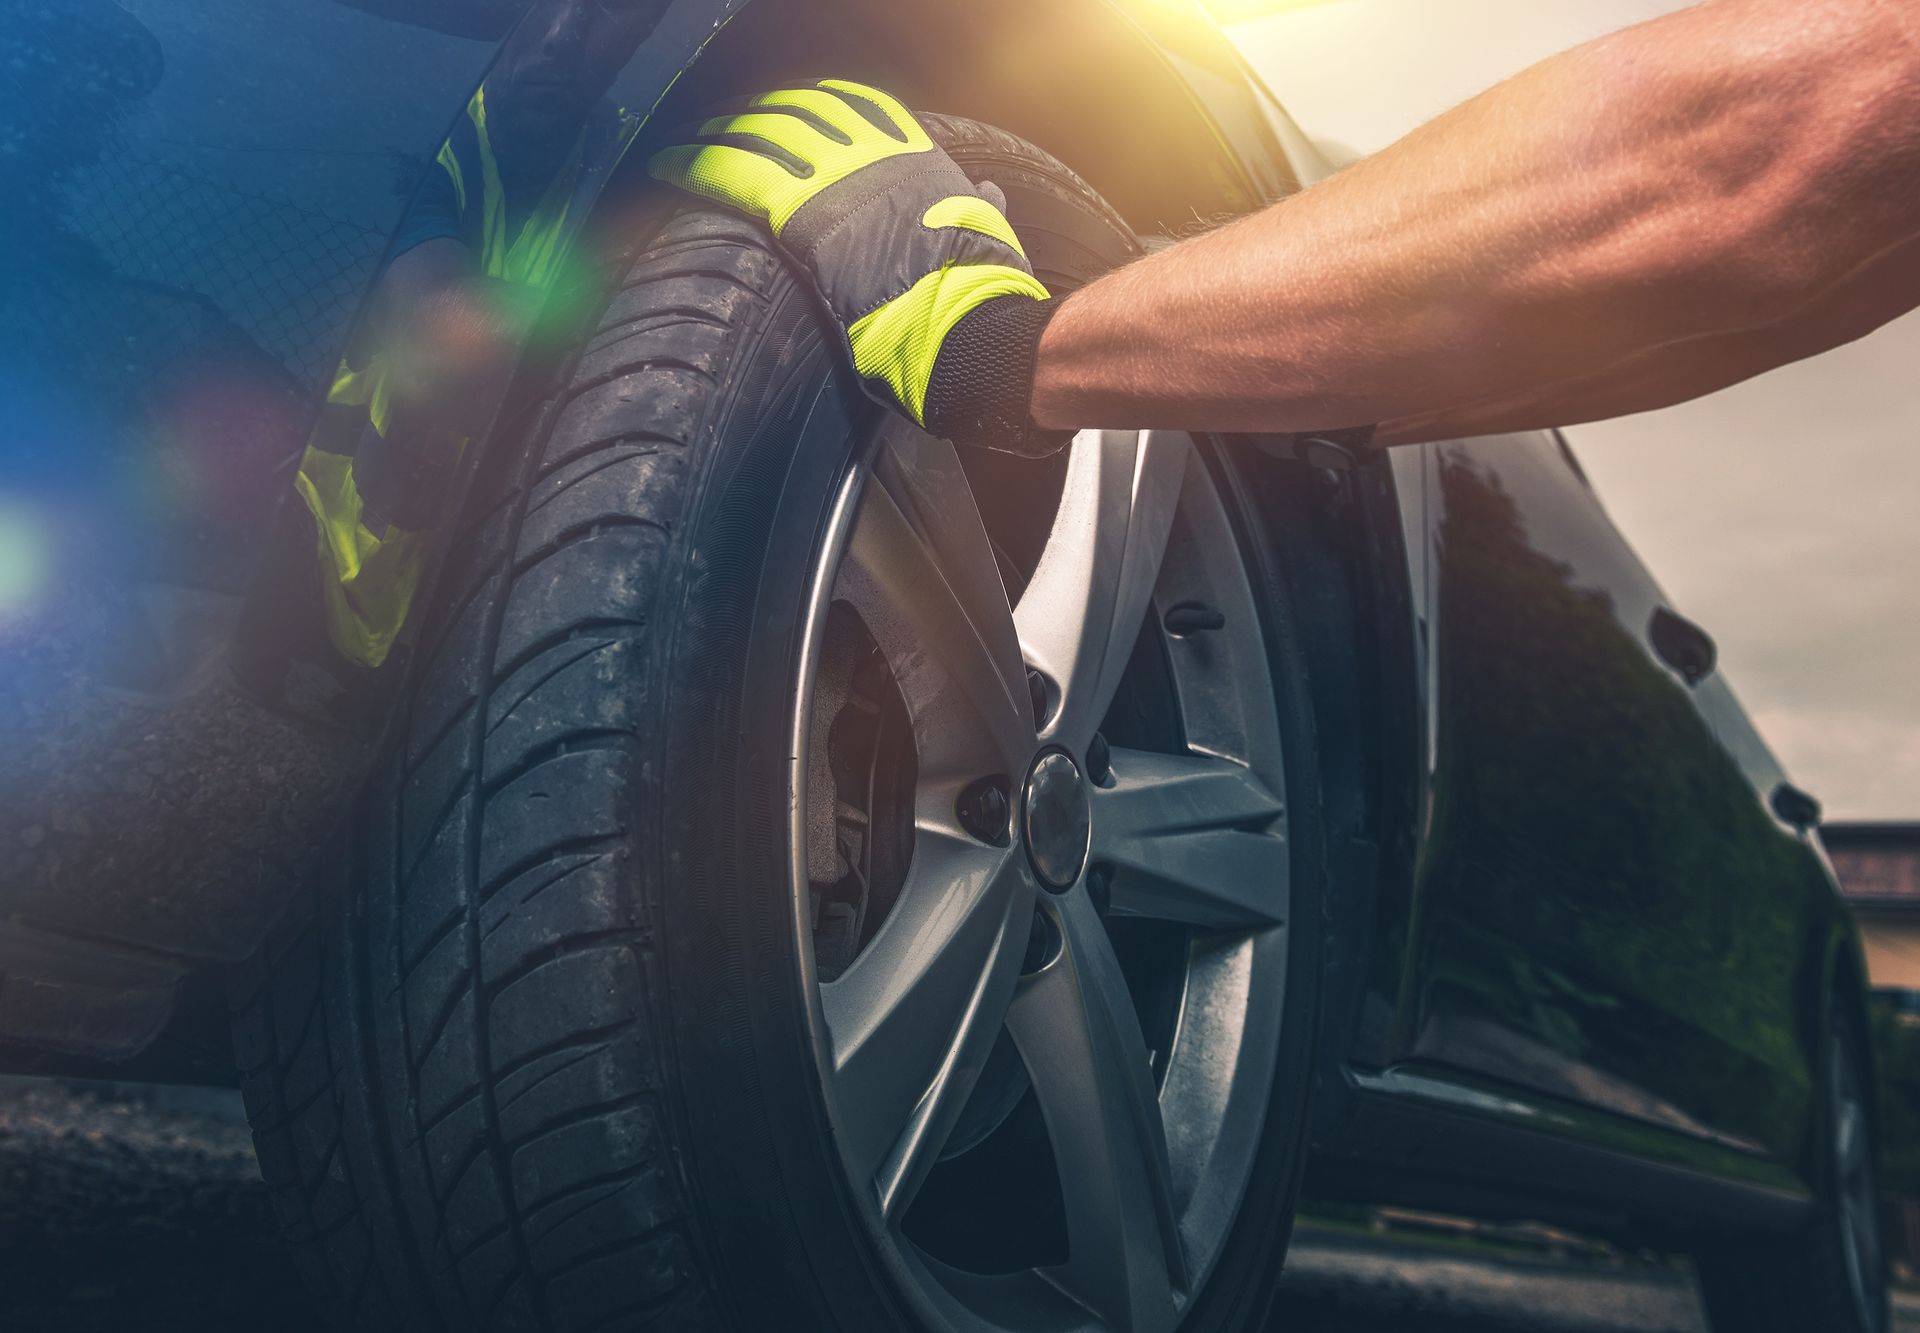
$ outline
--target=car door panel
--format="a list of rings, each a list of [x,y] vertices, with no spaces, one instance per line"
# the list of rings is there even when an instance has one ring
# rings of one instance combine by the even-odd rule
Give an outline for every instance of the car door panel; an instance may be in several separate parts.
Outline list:
[[[1651,628],[1669,607],[1552,436],[1460,442],[1439,450],[1433,509],[1434,746],[1432,791],[1398,1017],[1399,1058],[1459,1069],[1756,1151],[1765,1148],[1767,1120],[1744,1101],[1767,1084],[1766,1066],[1721,1039],[1720,1002],[1700,992],[1729,932],[1730,911],[1717,864],[1741,787],[1683,677],[1650,642]]]
[[[1697,691],[1727,768],[1734,774],[1725,804],[1716,811],[1722,835],[1724,904],[1719,919],[1722,930],[1703,991],[1718,999],[1712,1018],[1718,1039],[1769,1075],[1742,1088],[1726,1090],[1729,1114],[1744,1113],[1782,1155],[1794,1154],[1812,1130],[1824,1026],[1808,1018],[1823,1011],[1837,937],[1846,934],[1847,911],[1838,896],[1831,870],[1809,833],[1819,814],[1813,802],[1810,823],[1799,827],[1785,817],[1803,799],[1753,725],[1725,678],[1716,672]]]

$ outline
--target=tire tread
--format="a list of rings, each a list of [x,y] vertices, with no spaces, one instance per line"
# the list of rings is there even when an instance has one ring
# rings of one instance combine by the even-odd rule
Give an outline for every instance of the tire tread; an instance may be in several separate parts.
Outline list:
[[[695,457],[745,330],[764,318],[787,273],[744,222],[690,210],[673,219],[629,267],[564,387],[542,404],[511,495],[464,524],[445,565],[443,613],[430,617],[397,746],[375,777],[354,840],[369,849],[363,891],[314,892],[235,981],[234,1037],[262,1168],[303,1273],[343,1327],[374,1330],[657,1328],[695,1333],[720,1327],[718,1302],[701,1269],[661,1099],[657,940],[621,883],[643,840],[630,802],[645,769],[652,611],[696,477]],[[372,1016],[355,1044],[344,1029],[360,1005]],[[344,1126],[358,1114],[368,1142],[349,1145]]]

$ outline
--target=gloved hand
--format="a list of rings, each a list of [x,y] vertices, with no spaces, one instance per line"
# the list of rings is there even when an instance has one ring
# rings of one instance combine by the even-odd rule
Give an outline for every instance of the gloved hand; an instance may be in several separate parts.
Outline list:
[[[978,190],[901,103],[877,89],[836,79],[752,98],[747,112],[710,119],[691,143],[661,150],[649,163],[654,177],[758,217],[811,278],[846,337],[855,368],[869,392],[931,432],[957,442],[1032,455],[1053,452],[1069,433],[1041,431],[1029,418],[1035,352],[1053,306],[1000,207]]]

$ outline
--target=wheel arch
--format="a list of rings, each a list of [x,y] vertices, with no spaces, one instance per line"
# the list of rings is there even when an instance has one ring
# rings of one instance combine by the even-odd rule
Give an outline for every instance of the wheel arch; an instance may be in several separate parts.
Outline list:
[[[1325,167],[1224,35],[1194,7],[1157,0],[1053,0],[1040,6],[1015,0],[971,0],[964,4],[902,6],[883,0],[745,0],[723,7],[730,15],[679,79],[655,120],[662,125],[682,124],[703,107],[786,83],[831,75],[882,85],[917,109],[955,114],[997,125],[1067,160],[1142,233],[1184,231],[1207,221],[1251,211],[1324,174]]]
[[[1840,925],[1828,953],[1824,993],[1823,1029],[1830,1029],[1835,1017],[1844,1018],[1858,1035],[1863,1073],[1869,1084],[1868,1109],[1877,1132],[1885,1120],[1879,1098],[1882,1084],[1873,1034],[1873,1024],[1869,998],[1870,980],[1858,932]]]
[[[873,81],[919,109],[960,115],[1005,129],[1068,162],[1143,235],[1178,233],[1258,208],[1325,174],[1327,167],[1220,30],[1189,0],[953,0],[905,7],[882,0],[652,0],[660,12],[655,27],[633,54],[618,89],[631,108],[651,107],[631,149],[597,167],[593,187],[582,192],[571,245],[595,231],[593,242],[619,248],[618,234],[632,228],[635,214],[629,185],[643,176],[645,153],[728,99],[799,81],[835,76]],[[511,395],[477,447],[464,454],[446,493],[462,495],[513,402]],[[349,705],[369,729],[377,729],[391,700],[377,686]],[[426,602],[446,535],[436,526],[415,605]],[[263,603],[288,601],[281,579],[267,578],[255,599]],[[351,325],[363,327],[371,287]]]
[[[1826,1168],[1823,1141],[1825,1130],[1824,1071],[1837,1021],[1845,1021],[1858,1038],[1858,1056],[1869,1085],[1868,1110],[1876,1136],[1886,1119],[1880,1100],[1882,1085],[1874,1048],[1872,1018],[1868,995],[1869,976],[1859,935],[1843,913],[1836,913],[1823,930],[1810,930],[1805,958],[1804,1035],[1811,1102],[1797,1167],[1805,1181],[1816,1190],[1824,1187]]]
[[[1246,454],[1245,474],[1263,518],[1271,565],[1288,589],[1292,633],[1307,676],[1325,828],[1327,889],[1321,926],[1325,933],[1321,1027],[1311,1117],[1316,1150],[1338,1154],[1357,1149],[1352,1112],[1360,1089],[1352,1073],[1378,1043],[1375,958],[1409,894],[1418,829],[1422,733],[1413,609],[1416,597],[1399,519],[1393,472],[1382,452],[1353,455],[1337,447],[1306,446],[1287,436],[1236,441]]]

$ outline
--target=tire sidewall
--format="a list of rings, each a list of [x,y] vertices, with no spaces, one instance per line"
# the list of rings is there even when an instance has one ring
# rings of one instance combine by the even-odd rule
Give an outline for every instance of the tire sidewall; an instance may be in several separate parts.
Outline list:
[[[1309,1146],[1311,1087],[1321,1029],[1321,994],[1329,861],[1321,793],[1317,738],[1298,635],[1289,632],[1294,612],[1261,517],[1238,473],[1236,447],[1230,440],[1201,439],[1202,452],[1232,522],[1260,612],[1280,725],[1290,844],[1288,956],[1284,1020],[1265,1132],[1251,1171],[1241,1212],[1221,1257],[1185,1328],[1216,1333],[1240,1333],[1265,1326],[1292,1233]]]
[[[813,310],[797,287],[776,296],[762,341],[790,364],[766,400],[738,392],[718,408],[712,428],[716,440],[744,439],[716,464],[688,530],[684,566],[688,570],[670,645],[665,752],[675,757],[675,772],[660,782],[663,842],[658,862],[668,993],[690,1197],[704,1224],[715,1288],[741,1328],[903,1327],[858,1239],[860,1225],[837,1165],[818,1082],[790,902],[786,807],[788,713],[811,571],[838,493],[875,412],[832,362],[823,343],[803,336]],[[811,347],[778,351],[783,327]],[[851,1323],[837,1317],[852,1296]]]

